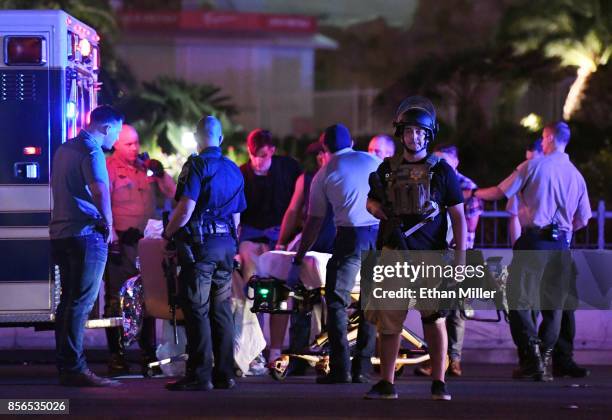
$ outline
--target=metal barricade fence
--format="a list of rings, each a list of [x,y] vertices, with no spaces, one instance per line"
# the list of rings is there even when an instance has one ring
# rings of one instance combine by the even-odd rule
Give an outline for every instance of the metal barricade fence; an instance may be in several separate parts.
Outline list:
[[[508,225],[510,214],[504,210],[505,206],[501,206],[499,201],[488,204],[485,211],[481,214],[476,234],[475,248],[507,248],[511,247]],[[601,249],[612,249],[612,243],[609,239],[612,238],[612,223],[606,224],[606,220],[612,218],[612,211],[606,211],[606,206],[604,201],[600,200],[587,227],[577,232],[572,239],[572,248]]]

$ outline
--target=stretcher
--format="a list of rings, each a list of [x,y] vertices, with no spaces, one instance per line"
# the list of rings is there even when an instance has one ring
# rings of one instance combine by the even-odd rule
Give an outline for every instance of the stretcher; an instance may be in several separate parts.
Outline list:
[[[143,285],[144,299],[147,315],[155,318],[169,320],[173,319],[171,300],[169,293],[169,285],[163,269],[162,264],[165,258],[165,242],[162,238],[156,239],[143,238],[139,241],[138,248],[140,267]],[[183,316],[182,311],[176,307],[176,321],[183,321]]]
[[[139,241],[138,251],[145,310],[147,315],[159,319],[168,320],[172,323],[174,344],[179,346],[177,323],[184,320],[183,314],[177,305],[177,274],[176,255],[171,255],[166,248],[166,241],[160,238],[144,238]],[[149,364],[148,376],[153,376],[154,369],[159,368],[163,365],[179,362],[186,361],[189,355],[182,353]]]
[[[289,363],[292,358],[304,360],[314,367],[318,375],[325,375],[329,373],[329,336],[323,327],[322,332],[316,336],[308,348],[299,353],[283,352],[280,357],[268,364],[272,378],[281,381],[287,377]],[[306,291],[319,290],[324,303],[324,293],[326,269],[327,262],[332,255],[315,252],[310,252],[304,257],[300,272],[300,280],[303,284]],[[260,256],[257,263],[257,276],[261,278],[273,278],[286,281],[292,269],[292,260],[295,253],[286,251],[269,251]],[[430,359],[425,341],[411,330],[404,328],[400,334],[405,344],[411,345],[401,349],[395,364],[396,375],[401,375],[405,365],[415,365],[426,361]],[[353,303],[349,308],[350,313],[348,321],[347,336],[350,349],[356,345],[360,312],[355,310],[359,297],[359,275],[357,275],[356,285],[351,292]],[[372,357],[371,362],[376,369],[380,364],[380,358]],[[292,297],[300,299],[300,292],[296,289]]]

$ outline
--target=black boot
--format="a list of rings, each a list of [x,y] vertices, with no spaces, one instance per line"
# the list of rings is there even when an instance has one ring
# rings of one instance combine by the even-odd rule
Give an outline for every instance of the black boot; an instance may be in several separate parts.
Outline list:
[[[541,382],[544,371],[544,367],[543,365],[539,347],[539,342],[532,342],[525,349],[524,360],[523,364],[519,368],[519,369],[513,377],[520,379],[532,379]]]
[[[512,374],[512,378],[515,379],[524,379],[523,372],[525,369],[526,362],[527,358],[527,353],[526,349],[521,347],[517,347],[518,363],[518,367],[513,370]]]
[[[575,378],[582,378],[586,377],[590,375],[590,370],[577,365],[576,362],[572,359],[560,361],[558,360],[553,361],[553,372],[554,376],[558,377],[562,377],[567,376]]]
[[[108,363],[108,372],[110,376],[118,376],[128,374],[130,370],[129,365],[127,362],[123,353],[113,353]]]
[[[122,327],[112,327],[105,330],[107,338],[108,347],[111,354],[111,357],[108,363],[108,372],[112,377],[129,373],[129,366],[125,358],[125,352],[122,337]]]
[[[547,382],[553,381],[553,366],[552,357],[553,349],[546,349],[542,348],[541,353],[543,365],[543,372],[541,380]]]
[[[536,381],[542,381],[542,377],[544,373],[544,366],[543,364],[539,346],[540,342],[534,342],[529,345],[527,351],[527,357],[525,369],[524,374],[527,376],[532,378]]]

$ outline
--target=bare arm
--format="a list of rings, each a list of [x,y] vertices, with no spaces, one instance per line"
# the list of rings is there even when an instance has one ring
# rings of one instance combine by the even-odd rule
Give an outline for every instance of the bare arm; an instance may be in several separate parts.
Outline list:
[[[592,216],[592,213],[589,200],[585,185],[584,193],[580,197],[576,213],[574,215],[572,223],[573,230],[574,232],[579,230],[586,226],[587,226],[589,220]]]
[[[521,235],[522,231],[519,219],[517,215],[510,215],[509,222],[509,232],[512,246],[516,241]]]
[[[466,221],[467,231],[470,232],[475,232],[477,228],[479,219],[479,215],[478,215],[470,217],[466,217]]]
[[[367,211],[375,217],[380,220],[387,220],[387,216],[384,212],[382,204],[378,201],[369,197],[368,196],[366,207]]]
[[[324,219],[325,218],[311,215],[308,215],[302,232],[302,236],[298,252],[296,254],[295,258],[297,261],[301,261],[306,253],[312,246],[316,240],[318,236],[320,230],[323,224]]]
[[[277,244],[277,249],[285,247],[289,242],[298,225],[299,218],[302,213],[302,209],[304,201],[304,176],[302,173],[296,181],[294,191],[289,205],[284,215],[281,226],[279,237]]]
[[[104,182],[98,182],[94,181],[88,185],[92,195],[92,199],[94,204],[98,210],[109,227],[112,227],[113,221],[111,205],[111,198],[109,189]]]
[[[175,197],[176,191],[176,184],[170,175],[164,172],[163,177],[155,178],[160,191],[165,197],[171,199]]]
[[[573,231],[575,232],[587,226],[588,222],[589,221],[584,221],[580,219],[574,219],[573,222]]]
[[[188,222],[196,206],[196,202],[191,199],[187,197],[183,196],[179,201],[176,207],[172,213],[168,224],[165,229],[165,237],[170,237],[173,235],[182,227]]]
[[[495,201],[506,197],[504,193],[498,186],[493,186],[493,187],[478,189],[474,192],[474,197],[482,199],[486,201]]]
[[[454,240],[456,245],[456,250],[460,250],[462,251],[466,250],[467,224],[465,220],[463,202],[454,206],[448,208],[448,212],[451,219]]]

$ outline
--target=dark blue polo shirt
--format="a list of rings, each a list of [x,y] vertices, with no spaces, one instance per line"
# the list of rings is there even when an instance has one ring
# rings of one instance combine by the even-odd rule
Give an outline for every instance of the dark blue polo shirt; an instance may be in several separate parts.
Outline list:
[[[234,213],[239,213],[245,210],[246,204],[244,193],[244,179],[237,165],[227,158],[222,156],[221,147],[208,147],[198,155],[192,155],[185,164],[179,176],[175,198],[177,201],[184,196],[196,201],[196,206],[191,219],[196,220],[202,216],[211,220],[228,219]]]

